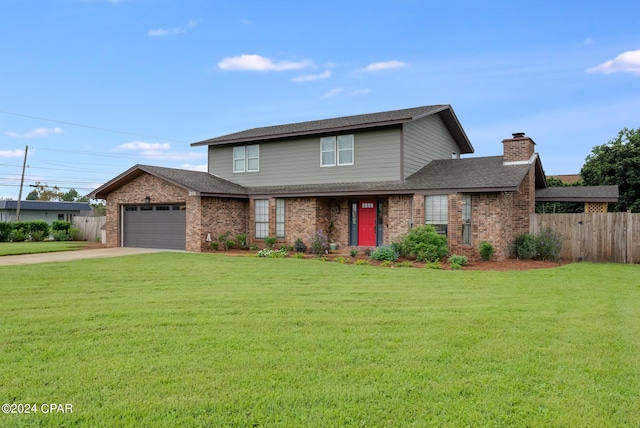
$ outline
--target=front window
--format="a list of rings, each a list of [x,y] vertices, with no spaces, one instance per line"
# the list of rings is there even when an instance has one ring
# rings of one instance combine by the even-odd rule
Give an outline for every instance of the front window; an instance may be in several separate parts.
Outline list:
[[[471,245],[472,243],[472,206],[472,200],[471,195],[462,195],[462,245]]]
[[[254,172],[259,171],[259,145],[250,145],[246,146],[237,146],[233,148],[233,173]]]
[[[254,202],[255,216],[254,214],[255,230],[255,239],[264,239],[268,235],[269,219],[269,211],[268,202],[270,201],[266,200],[255,200]]]
[[[425,224],[429,224],[433,225],[438,233],[446,236],[448,231],[448,195],[433,195],[425,197]]]
[[[276,199],[276,238],[285,238],[285,199]]]
[[[352,165],[354,164],[354,135],[341,135],[339,136],[324,137],[320,139],[321,165],[322,167]]]

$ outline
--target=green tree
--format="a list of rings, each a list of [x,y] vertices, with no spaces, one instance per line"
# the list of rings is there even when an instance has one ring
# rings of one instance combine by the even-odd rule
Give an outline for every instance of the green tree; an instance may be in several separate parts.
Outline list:
[[[27,200],[54,201],[83,202],[88,202],[88,198],[86,196],[82,196],[73,188],[66,192],[62,192],[58,186],[51,187],[45,183],[36,182],[34,190],[27,195]]]
[[[33,190],[27,195],[26,200],[37,200],[38,198],[38,192],[35,190]]]
[[[596,146],[592,149],[592,153],[587,156],[586,161],[580,172],[585,185],[619,185],[619,200],[613,207],[613,211],[623,212],[629,210],[633,212],[640,212],[640,129],[630,129],[624,128],[618,133],[617,137],[605,144]]]

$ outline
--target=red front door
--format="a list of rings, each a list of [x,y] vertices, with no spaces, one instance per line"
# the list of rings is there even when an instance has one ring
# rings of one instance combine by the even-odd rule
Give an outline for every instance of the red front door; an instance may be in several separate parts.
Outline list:
[[[358,246],[376,246],[376,229],[377,209],[377,205],[376,201],[359,201],[358,206]]]

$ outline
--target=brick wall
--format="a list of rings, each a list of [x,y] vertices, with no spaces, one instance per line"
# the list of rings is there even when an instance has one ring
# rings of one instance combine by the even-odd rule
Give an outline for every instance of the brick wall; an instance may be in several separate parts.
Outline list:
[[[199,224],[194,224],[193,230],[194,238],[191,239],[187,238],[188,243],[192,243],[196,246],[192,249],[188,247],[187,251],[201,251],[209,249],[209,242],[206,241],[207,234],[210,233],[213,240],[229,231],[231,240],[238,234],[247,234],[249,221],[249,202],[243,199],[229,198],[201,198],[201,212]],[[189,232],[189,220],[188,223],[188,234]]]
[[[535,149],[535,143],[530,137],[523,136],[503,140],[503,154],[505,162],[522,161],[529,160],[534,153]]]
[[[407,195],[403,195],[399,196],[389,196],[388,201],[388,221],[386,224],[384,236],[384,244],[389,244],[407,232],[411,227],[411,218],[412,200],[413,196]],[[424,223],[424,216],[422,220]]]

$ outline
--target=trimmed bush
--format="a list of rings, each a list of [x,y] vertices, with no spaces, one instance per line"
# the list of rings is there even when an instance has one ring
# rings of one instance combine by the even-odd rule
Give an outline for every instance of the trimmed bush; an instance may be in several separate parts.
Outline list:
[[[12,223],[6,222],[0,222],[0,242],[6,242],[11,240],[11,233],[13,229],[13,227]]]
[[[522,234],[517,236],[513,245],[512,250],[512,255],[516,258],[523,260],[527,260],[534,259],[537,255],[537,248],[536,240],[535,236],[528,234]]]
[[[52,222],[51,229],[54,231],[59,231],[61,230],[66,232],[67,231],[71,228],[71,222],[60,220],[56,220]]]
[[[276,242],[276,237],[266,236],[264,239],[267,248],[273,248]]]
[[[12,242],[23,242],[27,240],[28,236],[26,232],[22,229],[15,229],[11,231],[11,233],[10,237]]]
[[[447,241],[445,236],[438,234],[435,228],[431,225],[422,225],[412,229],[406,234],[394,246],[400,250],[400,254],[405,257],[415,257],[417,261],[423,261],[432,262],[440,259],[448,254]]]
[[[295,251],[299,253],[305,253],[307,250],[307,246],[306,246],[301,238],[297,238],[295,241],[294,246]]]
[[[494,247],[490,242],[486,241],[482,241],[480,244],[479,248],[479,252],[481,257],[483,261],[488,261],[491,259],[495,252],[495,248]]]
[[[393,246],[383,246],[375,249],[371,254],[371,259],[376,260],[390,261],[392,262],[398,260],[398,254]]]
[[[466,256],[462,255],[450,255],[448,259],[449,263],[452,265],[452,269],[454,264],[456,264],[460,266],[466,266],[468,263],[468,259]]]

